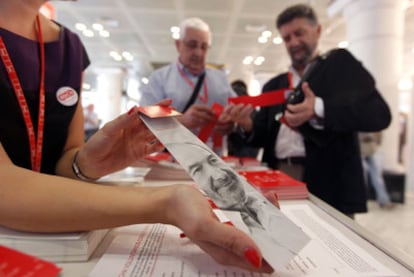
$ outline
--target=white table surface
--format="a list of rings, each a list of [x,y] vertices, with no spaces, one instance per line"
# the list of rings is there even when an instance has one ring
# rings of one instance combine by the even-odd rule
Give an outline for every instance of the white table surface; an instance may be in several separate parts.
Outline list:
[[[304,203],[310,206],[312,210],[327,222],[344,233],[347,237],[360,246],[384,265],[388,267],[396,273],[403,277],[414,276],[414,260],[408,255],[391,245],[381,239],[361,226],[351,219],[344,215],[311,194],[308,200],[292,200],[280,201],[280,206],[292,204]],[[123,228],[119,227],[110,231],[87,262],[63,263],[57,263],[62,269],[61,277],[77,277],[88,276],[116,235],[122,233]],[[190,181],[165,181],[146,181],[144,185],[151,186],[168,185],[172,183],[193,183]]]

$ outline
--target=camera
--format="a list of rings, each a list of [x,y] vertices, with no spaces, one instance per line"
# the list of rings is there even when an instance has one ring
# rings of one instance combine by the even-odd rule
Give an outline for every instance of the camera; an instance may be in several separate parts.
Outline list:
[[[289,93],[286,99],[286,104],[297,104],[303,102],[305,97],[304,98],[304,94],[299,85],[299,86],[296,87],[296,89]]]

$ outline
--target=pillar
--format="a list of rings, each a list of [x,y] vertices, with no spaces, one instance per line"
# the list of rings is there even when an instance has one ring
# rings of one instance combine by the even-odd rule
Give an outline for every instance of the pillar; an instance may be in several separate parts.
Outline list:
[[[121,111],[121,104],[124,74],[124,71],[120,68],[101,68],[96,70],[97,78],[97,96],[95,99],[99,102],[96,106],[97,113],[99,114],[103,124],[111,120],[120,115]]]
[[[376,80],[378,89],[389,105],[391,110],[393,119],[391,125],[383,132],[381,150],[384,156],[384,168],[393,171],[400,171],[402,166],[398,163],[399,121],[399,95],[398,82],[402,74],[403,53],[404,14],[407,0],[334,0],[328,9],[328,13],[332,16],[341,13],[345,18],[349,43],[349,49],[364,65],[369,70]]]

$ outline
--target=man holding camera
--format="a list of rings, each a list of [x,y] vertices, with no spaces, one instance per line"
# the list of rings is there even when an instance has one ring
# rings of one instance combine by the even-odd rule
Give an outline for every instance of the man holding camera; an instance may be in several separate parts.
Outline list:
[[[286,104],[263,107],[252,120],[248,117],[233,116],[233,120],[243,129],[251,145],[264,147],[263,160],[268,166],[279,169],[296,178],[306,182],[310,192],[344,213],[352,217],[354,213],[366,212],[366,194],[357,135],[358,131],[379,131],[389,126],[391,119],[391,114],[388,106],[375,87],[375,81],[368,71],[345,49],[335,49],[321,56],[317,48],[321,32],[321,27],[311,6],[300,4],[285,9],[278,17],[276,23],[292,63],[288,72],[278,75],[266,83],[263,88],[263,93],[289,88],[297,92],[300,99]],[[228,111],[229,115],[238,113],[233,111]]]

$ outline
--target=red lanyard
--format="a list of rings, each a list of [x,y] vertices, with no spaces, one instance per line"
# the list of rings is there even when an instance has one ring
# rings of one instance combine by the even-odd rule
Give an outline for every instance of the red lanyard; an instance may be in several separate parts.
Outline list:
[[[198,97],[200,100],[202,102],[206,104],[208,101],[208,92],[207,85],[205,79],[203,81],[203,95],[200,95],[199,93]],[[177,61],[177,67],[182,77],[193,90],[195,87],[194,83],[191,81],[182,69],[180,65],[179,65]]]
[[[6,69],[20,107],[27,130],[30,148],[31,164],[32,170],[40,172],[42,155],[43,137],[44,124],[45,102],[44,82],[45,72],[45,59],[43,38],[41,28],[40,19],[38,15],[36,19],[38,33],[38,37],[40,49],[40,72],[39,105],[38,117],[37,140],[36,137],[35,132],[28,105],[25,98],[22,87],[4,42],[0,35],[0,55]]]
[[[294,89],[293,76],[292,72],[290,70],[288,73],[288,81],[289,85],[288,89],[292,90]]]

